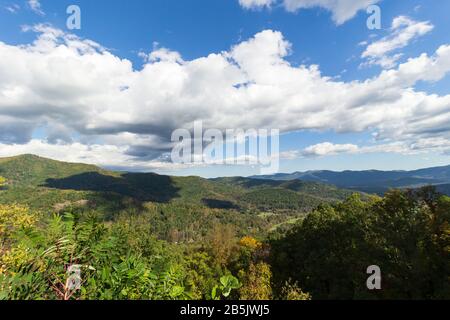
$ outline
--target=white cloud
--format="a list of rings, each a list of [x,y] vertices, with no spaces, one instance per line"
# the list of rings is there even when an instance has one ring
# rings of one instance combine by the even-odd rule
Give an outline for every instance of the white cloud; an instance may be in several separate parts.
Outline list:
[[[325,142],[313,145],[310,146],[302,150],[293,150],[286,152],[286,157],[281,158],[291,160],[304,157],[321,157],[345,154],[356,154],[379,153],[388,153],[413,154],[430,151],[437,152],[445,151],[450,149],[450,141],[446,139],[439,141],[434,139],[429,141],[420,140],[415,145],[409,145],[404,142],[396,142],[367,146],[360,146],[353,144],[334,144],[330,142]]]
[[[366,146],[360,146],[352,144],[334,144],[330,142],[326,142],[310,146],[302,150],[292,150],[280,154],[282,159],[292,160],[304,157],[320,157],[343,154],[356,154],[379,153],[417,154],[421,154],[431,152],[445,154],[449,154],[450,150],[450,139],[443,137],[434,137],[430,138],[420,138],[410,145],[408,141],[402,141]]]
[[[270,8],[272,4],[273,4],[278,0],[239,0],[240,5],[244,8],[249,9],[256,9],[263,8],[265,7]]]
[[[13,5],[5,6],[4,8],[11,13],[16,13],[20,10],[20,6],[17,4],[11,4]]]
[[[283,0],[285,8],[289,11],[296,11],[300,9],[304,9],[316,7],[320,7],[325,9],[331,11],[333,19],[336,24],[340,25],[344,23],[354,17],[360,10],[364,10],[373,4],[380,2],[382,0]]]
[[[434,27],[430,22],[418,22],[404,16],[400,16],[393,19],[389,35],[368,45],[366,49],[362,54],[362,58],[368,59],[368,64],[376,64],[381,66],[384,68],[391,68],[395,66],[402,55],[400,54],[388,55],[398,49],[403,48],[410,44],[415,39],[432,31]]]
[[[160,48],[151,52],[148,56],[148,62],[159,62],[163,61],[168,62],[172,62],[183,63],[183,59],[182,59],[180,54],[177,52],[172,51],[166,48]]]
[[[96,144],[85,145],[81,143],[61,144],[51,144],[45,141],[37,139],[34,139],[22,145],[17,144],[11,145],[0,143],[0,157],[8,157],[26,154],[32,154],[61,161],[76,163],[81,163],[97,165],[110,168],[120,168],[131,169],[137,171],[144,171],[160,169],[165,170],[179,169],[188,167],[187,165],[175,164],[164,161],[153,160],[151,161],[142,161],[126,154],[126,148],[114,145]]]
[[[39,0],[28,0],[28,6],[29,6],[31,10],[40,15],[45,15],[45,13],[42,9],[42,8],[41,4]]]
[[[358,151],[358,146],[353,144],[333,144],[329,142],[326,142],[318,144],[306,148],[302,151],[302,155],[307,157],[312,156],[320,156],[335,155],[343,153],[354,153]]]
[[[277,2],[281,2],[286,10],[290,12],[295,12],[302,9],[308,9],[318,7],[322,8],[331,12],[333,20],[336,24],[341,25],[355,16],[359,11],[364,10],[373,4],[380,2],[382,0],[238,0],[242,7],[249,9],[249,8],[253,9],[257,8],[270,7]]]
[[[300,151],[298,150],[291,150],[287,151],[281,152],[278,154],[279,159],[282,160],[292,160],[296,159],[300,157]]]
[[[269,128],[280,129],[282,133],[301,130],[333,130],[337,132],[360,132],[369,130],[376,133],[376,139],[385,144],[400,143],[404,146],[422,147],[417,142],[437,138],[450,142],[450,96],[429,95],[412,89],[418,81],[439,81],[450,71],[450,45],[443,45],[433,55],[423,54],[400,65],[395,69],[382,71],[378,76],[364,81],[343,82],[324,76],[316,65],[293,66],[285,59],[292,47],[279,31],[266,30],[224,52],[211,54],[192,60],[183,60],[181,54],[167,49],[158,49],[146,54],[147,60],[141,70],[134,69],[131,62],[117,56],[93,41],[85,40],[46,25],[24,29],[38,32],[38,38],[30,45],[11,45],[0,42],[0,153],[6,155],[10,149],[33,153],[37,147],[26,151],[36,130],[47,137],[46,148],[64,153],[81,153],[87,159],[125,166],[158,162],[160,156],[171,149],[170,137],[173,130],[179,128],[192,128],[194,120],[202,120],[205,128],[225,129],[230,128]],[[105,154],[103,149],[114,150],[114,154]],[[342,153],[340,148],[327,148]]]

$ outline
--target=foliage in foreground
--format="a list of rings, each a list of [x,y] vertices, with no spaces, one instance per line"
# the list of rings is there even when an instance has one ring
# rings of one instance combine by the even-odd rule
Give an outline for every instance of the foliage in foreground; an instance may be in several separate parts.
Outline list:
[[[272,252],[271,263],[277,284],[290,279],[299,283],[317,299],[450,299],[450,198],[438,194],[431,188],[425,188],[419,191],[392,191],[383,198],[374,198],[369,201],[363,201],[356,195],[337,205],[326,205],[319,207],[285,237],[272,241]],[[382,290],[367,291],[366,281],[368,277],[367,268],[373,265],[381,267]]]
[[[0,205],[0,299],[61,300],[78,299],[150,299],[155,300],[178,299],[239,299],[239,289],[245,290],[250,287],[257,292],[259,287],[258,283],[248,284],[244,275],[240,280],[231,274],[246,275],[251,264],[259,262],[258,251],[263,245],[251,237],[238,241],[233,227],[228,225],[216,225],[206,237],[203,245],[196,244],[188,245],[172,243],[158,239],[152,235],[150,224],[143,224],[140,216],[121,217],[113,222],[104,222],[93,213],[68,212],[48,218],[41,218],[25,206],[17,205]],[[270,268],[269,275],[264,284],[270,286]]]
[[[237,225],[212,223],[203,237],[189,242],[178,234],[171,234],[172,240],[161,239],[148,217],[138,212],[118,215],[111,221],[94,211],[66,208],[64,212],[48,217],[19,204],[0,205],[0,299],[108,299],[221,299],[264,300],[275,299],[298,300],[323,299],[437,299],[450,298],[450,198],[435,193],[433,189],[425,188],[419,191],[392,191],[383,198],[374,197],[363,201],[357,194],[336,205],[325,204],[318,207],[285,235],[279,233],[268,241],[260,241],[250,236],[238,237]],[[382,291],[371,291],[366,288],[367,266],[378,265],[382,272]]]
[[[34,217],[26,207],[14,206],[0,206],[0,227],[2,232],[0,252],[0,299],[155,299],[217,299],[230,296],[231,292],[240,286],[239,281],[224,268],[212,268],[213,264],[199,264],[191,269],[193,255],[163,241],[159,241],[145,232],[145,228],[133,223],[129,224],[119,223],[109,226],[102,223],[94,216],[80,217],[73,214],[57,215],[38,226]],[[203,258],[209,261],[209,256],[204,252]],[[78,282],[80,290],[74,290]]]

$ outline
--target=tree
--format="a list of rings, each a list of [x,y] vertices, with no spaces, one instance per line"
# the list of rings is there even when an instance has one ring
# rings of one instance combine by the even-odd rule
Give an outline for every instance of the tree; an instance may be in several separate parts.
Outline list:
[[[271,285],[272,273],[270,267],[267,263],[261,262],[256,264],[252,263],[251,264],[245,278],[244,284],[240,290],[240,298],[243,300],[270,300],[272,297],[272,290]]]
[[[431,188],[420,190],[407,191],[395,190],[388,192],[384,198],[373,198],[363,202],[357,195],[339,204],[321,206],[307,217],[283,238],[272,241],[271,263],[275,283],[280,284],[290,280],[298,284],[316,299],[444,299],[449,297],[450,291],[448,276],[450,272],[450,228],[450,198],[439,195]],[[383,290],[369,291],[366,285],[367,275],[366,270],[371,264],[381,267]]]
[[[27,228],[32,227],[36,223],[37,219],[36,214],[30,212],[29,208],[24,206],[16,205],[0,205],[0,239],[2,244],[10,240],[10,236],[18,229],[23,228]]]
[[[207,237],[207,242],[212,255],[215,259],[218,264],[222,266],[226,266],[229,261],[231,256],[233,252],[236,247],[236,240],[235,235],[236,233],[235,228],[231,225],[226,225],[216,224],[209,233]]]

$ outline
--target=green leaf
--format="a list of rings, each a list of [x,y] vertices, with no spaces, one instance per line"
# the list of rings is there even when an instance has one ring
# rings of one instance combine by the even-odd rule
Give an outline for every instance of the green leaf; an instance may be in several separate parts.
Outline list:
[[[217,291],[218,287],[217,285],[213,287],[211,294],[213,300],[217,300],[218,299],[217,295]]]
[[[230,294],[232,289],[229,287],[225,288],[222,293],[222,294],[224,297],[228,297]]]
[[[172,298],[176,298],[180,296],[184,293],[184,287],[178,286],[174,286],[171,291],[170,296]]]

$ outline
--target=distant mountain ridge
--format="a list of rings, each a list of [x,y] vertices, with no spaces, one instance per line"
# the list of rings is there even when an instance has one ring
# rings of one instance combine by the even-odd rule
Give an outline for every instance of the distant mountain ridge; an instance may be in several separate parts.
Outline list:
[[[345,171],[341,172],[329,171],[318,171],[296,172],[289,174],[284,173],[271,175],[259,176],[253,176],[248,178],[255,179],[283,181],[298,180],[323,183],[337,186],[339,188],[351,189],[369,193],[383,193],[393,188],[418,188],[427,185],[434,185],[445,192],[450,188],[444,185],[450,185],[450,166],[443,166],[441,167],[434,167],[409,171],[381,171],[377,170],[357,171]]]
[[[16,202],[25,203],[37,208],[49,208],[69,202],[74,203],[87,200],[91,203],[105,206],[105,211],[115,211],[110,206],[126,208],[129,202],[144,203],[170,203],[180,205],[189,204],[216,209],[228,209],[240,211],[258,210],[262,211],[285,210],[307,212],[321,204],[344,200],[354,192],[381,194],[391,188],[414,188],[426,185],[436,185],[439,192],[450,195],[450,166],[407,171],[346,171],[342,172],[324,171],[297,172],[292,174],[279,174],[271,176],[259,176],[248,178],[239,177],[210,179],[195,177],[180,177],[159,175],[154,173],[131,173],[105,170],[93,165],[62,162],[31,155],[23,155],[18,157],[0,158],[0,176],[7,178],[8,184],[0,193],[0,203],[11,203]]]

